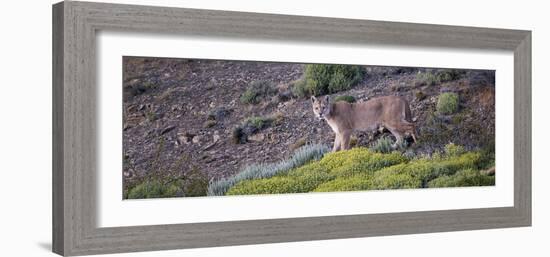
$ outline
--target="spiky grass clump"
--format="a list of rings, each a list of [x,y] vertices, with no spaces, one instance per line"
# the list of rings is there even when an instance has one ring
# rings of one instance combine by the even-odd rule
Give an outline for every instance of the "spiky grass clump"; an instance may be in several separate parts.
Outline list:
[[[419,85],[423,85],[432,86],[439,83],[439,81],[436,75],[435,76],[432,72],[426,71],[428,72],[420,72],[416,74],[415,83]]]
[[[370,148],[372,151],[382,153],[388,153],[392,151],[393,150],[392,145],[393,144],[392,140],[388,137],[381,137],[383,138],[379,138]]]
[[[225,195],[228,190],[236,184],[243,181],[255,179],[263,179],[270,178],[278,174],[286,172],[291,169],[301,166],[311,161],[320,159],[323,155],[329,151],[329,149],[326,145],[316,144],[309,145],[306,145],[299,148],[295,151],[290,159],[271,164],[257,164],[248,166],[238,173],[235,176],[211,182],[208,187],[208,196],[216,196]]]

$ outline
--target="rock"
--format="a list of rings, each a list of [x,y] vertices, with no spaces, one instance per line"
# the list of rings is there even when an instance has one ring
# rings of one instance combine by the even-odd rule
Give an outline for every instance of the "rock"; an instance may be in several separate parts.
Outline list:
[[[174,125],[166,127],[165,128],[161,130],[160,134],[163,135],[175,129],[176,127],[177,126],[172,126]]]
[[[194,136],[192,139],[192,142],[196,144],[200,144],[202,139],[203,139],[203,136],[197,135],[198,136]]]
[[[265,134],[261,133],[257,133],[259,134],[255,134],[248,136],[248,140],[254,142],[261,142],[265,140]]]
[[[218,132],[219,131],[215,131],[213,137],[213,142],[218,142],[221,138]]]
[[[178,133],[177,137],[177,141],[181,144],[187,144],[191,143],[194,138],[197,135],[187,132],[183,132],[185,133]]]

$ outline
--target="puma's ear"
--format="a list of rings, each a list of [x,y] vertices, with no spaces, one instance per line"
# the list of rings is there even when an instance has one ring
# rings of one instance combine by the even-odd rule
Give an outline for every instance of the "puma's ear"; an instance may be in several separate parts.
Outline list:
[[[325,97],[325,102],[328,103],[329,103],[330,99],[330,97],[331,96],[327,95]]]
[[[315,103],[317,100],[315,96],[311,96],[311,99],[312,103]]]

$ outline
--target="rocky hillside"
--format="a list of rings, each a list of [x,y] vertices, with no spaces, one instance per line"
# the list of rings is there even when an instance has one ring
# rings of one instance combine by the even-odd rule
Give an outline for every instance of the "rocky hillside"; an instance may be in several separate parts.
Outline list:
[[[174,178],[200,177],[209,180],[231,176],[247,165],[255,163],[271,163],[288,157],[296,148],[309,143],[320,143],[332,145],[333,133],[328,125],[313,116],[309,98],[296,96],[292,88],[304,75],[305,64],[148,58],[125,57],[123,86],[124,94],[124,122],[123,141],[124,161],[123,172],[125,189],[151,177]],[[400,95],[409,100],[413,117],[418,129],[418,143],[401,150],[409,155],[428,155],[441,150],[445,144],[452,142],[468,149],[494,149],[494,99],[495,91],[493,71],[423,69],[364,66],[364,77],[350,89],[331,95],[350,95],[360,102],[382,95]],[[456,93],[458,100],[457,109],[447,114],[437,109],[440,95],[447,92]],[[381,137],[392,137],[387,131],[356,134],[355,145],[370,147]]]

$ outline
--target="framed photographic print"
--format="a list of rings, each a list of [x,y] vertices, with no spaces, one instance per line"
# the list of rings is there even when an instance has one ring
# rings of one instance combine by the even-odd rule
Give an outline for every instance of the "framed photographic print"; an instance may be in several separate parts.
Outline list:
[[[265,14],[67,1],[53,5],[53,250],[62,256],[360,237],[526,226],[531,226],[531,31]]]

